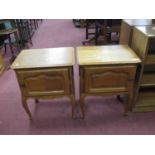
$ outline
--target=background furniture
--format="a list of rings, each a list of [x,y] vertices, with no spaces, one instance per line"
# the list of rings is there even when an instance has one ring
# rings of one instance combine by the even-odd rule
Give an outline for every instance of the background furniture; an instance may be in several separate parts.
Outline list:
[[[37,49],[25,50],[22,51],[14,62],[11,67],[15,70],[21,91],[22,95],[22,104],[24,108],[29,116],[30,120],[32,118],[31,113],[28,107],[26,100],[29,98],[39,99],[43,98],[44,99],[48,99],[58,97],[62,97],[66,96],[70,98],[71,99],[72,107],[72,117],[74,116],[75,106],[74,90],[73,75],[74,53],[74,49],[70,47],[66,48]]]
[[[1,20],[0,22],[1,26],[0,33],[1,44],[3,44],[5,48],[5,54],[7,50],[7,47],[5,46],[9,45],[11,53],[11,61],[13,61],[14,60],[16,56],[15,55],[14,47],[16,47],[16,49],[19,53],[20,49],[19,42],[18,33],[17,29],[13,27],[12,22],[11,20]]]
[[[113,43],[118,44],[120,35],[120,33],[121,21],[123,20],[119,19],[105,19],[104,22],[104,42],[105,44],[109,44]],[[115,40],[113,40],[113,36],[112,36],[115,32]]]
[[[155,111],[155,26],[139,26],[134,28],[133,33],[132,43],[131,46],[132,48],[142,60],[142,63],[138,70],[135,94],[134,98],[134,102],[133,111],[138,112],[151,111]]]
[[[94,44],[96,45],[100,44],[105,44],[118,43],[115,41],[113,41],[113,36],[111,35],[115,33],[115,36],[117,33],[118,39],[119,41],[119,36],[121,21],[121,19],[86,19],[86,39],[87,40],[83,41],[83,45],[85,45],[93,41],[93,40],[95,41]],[[102,43],[101,42],[101,36],[102,38]]]
[[[39,25],[40,20],[42,23],[42,20],[40,19],[13,19],[12,21],[14,25],[14,28],[15,26],[18,30],[19,36],[20,45],[22,49],[23,48],[28,47],[29,43],[30,45],[34,44],[32,42],[32,37],[37,29]]]
[[[119,45],[113,45],[109,46],[93,46],[77,47],[78,59],[79,68],[80,74],[80,104],[83,117],[84,119],[85,115],[85,107],[84,100],[86,96],[107,95],[114,95],[127,94],[128,96],[128,101],[125,107],[124,114],[124,115],[128,112],[128,107],[132,104],[133,94],[133,89],[135,80],[135,76],[137,65],[137,63],[140,63],[140,60],[134,52],[134,51],[127,46]]]
[[[32,26],[31,28],[29,20],[25,19],[14,19],[13,22],[14,22],[14,26],[18,29],[20,40],[20,44],[22,48],[25,48],[28,43],[30,43],[32,46],[32,36],[34,32],[33,31]]]
[[[122,20],[120,35],[120,44],[128,44],[131,48],[132,37],[134,25],[135,26],[151,25],[155,23],[155,21],[151,19],[129,19],[125,20]]]
[[[75,27],[85,27],[86,23],[86,20],[84,19],[74,19],[72,20]]]
[[[87,43],[92,42],[90,41],[95,40],[95,45],[99,44],[98,43],[98,39],[99,35],[100,35],[102,34],[103,36],[103,32],[104,20],[102,19],[86,19],[86,27],[85,25],[86,29],[86,40],[82,43],[85,45]]]

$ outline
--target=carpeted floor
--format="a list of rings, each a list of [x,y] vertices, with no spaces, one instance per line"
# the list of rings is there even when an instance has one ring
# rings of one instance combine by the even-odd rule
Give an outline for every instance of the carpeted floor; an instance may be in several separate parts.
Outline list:
[[[154,120],[155,116],[155,112],[141,113],[134,113],[130,112],[126,118],[122,116],[123,107],[122,103],[118,102],[115,96],[109,97],[88,97],[86,101],[86,116],[83,121],[80,117],[80,110],[78,105],[77,114],[77,119],[72,121],[71,116],[71,108],[69,100],[67,98],[50,100],[42,100],[36,105],[32,99],[28,100],[33,117],[33,121],[29,121],[28,117],[22,107],[21,103],[21,99],[19,87],[16,78],[14,71],[10,69],[6,71],[0,78],[0,135],[8,134],[15,135],[22,134],[37,134],[41,135],[50,134],[155,134],[155,125]],[[38,29],[33,37],[33,46],[30,48],[47,48],[56,47],[81,46],[82,42],[85,38],[85,28],[75,28],[73,25],[72,20],[64,19],[62,20],[43,20],[43,23],[39,25]],[[75,63],[74,70],[75,80],[76,98],[78,101],[79,95],[78,67]],[[7,54],[5,59],[7,64],[8,60],[9,54]]]

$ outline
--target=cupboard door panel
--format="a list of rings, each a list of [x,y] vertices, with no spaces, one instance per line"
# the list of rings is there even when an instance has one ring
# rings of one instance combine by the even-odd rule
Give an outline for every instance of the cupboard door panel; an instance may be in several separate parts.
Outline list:
[[[96,93],[110,92],[127,91],[127,89],[129,81],[130,81],[134,80],[135,70],[136,72],[136,67],[134,66],[128,66],[118,67],[120,66],[114,67],[110,67],[111,66],[107,67],[91,67],[85,68],[85,83],[86,81],[85,88],[85,92],[88,93]]]
[[[47,68],[47,70],[23,71],[19,71],[17,74],[19,78],[20,84],[23,88],[25,94],[29,96],[33,95],[33,96],[38,94],[39,95],[51,95],[58,94],[56,95],[69,94],[70,92],[70,84],[68,80],[69,78],[69,70],[67,69],[58,69],[48,70]]]

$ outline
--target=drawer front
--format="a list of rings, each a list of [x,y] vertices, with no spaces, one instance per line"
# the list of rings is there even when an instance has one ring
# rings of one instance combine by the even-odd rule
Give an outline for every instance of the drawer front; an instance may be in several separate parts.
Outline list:
[[[107,67],[86,67],[84,70],[84,80],[85,82],[84,87],[85,93],[92,93],[117,92],[122,92],[126,91],[129,83],[131,83],[132,80],[133,82],[135,77],[136,67],[134,66],[111,66]]]
[[[23,93],[25,94],[23,95],[30,96],[47,95],[51,95],[58,94],[56,95],[69,94],[70,92],[70,81],[69,69],[65,69],[63,68],[61,69],[57,69],[33,70],[21,71],[17,71],[18,80]]]

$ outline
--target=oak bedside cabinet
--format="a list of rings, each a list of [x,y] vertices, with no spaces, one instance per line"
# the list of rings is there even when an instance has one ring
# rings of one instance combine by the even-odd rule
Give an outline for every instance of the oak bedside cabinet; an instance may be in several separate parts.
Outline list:
[[[84,100],[86,96],[107,95],[116,95],[127,94],[128,96],[128,102],[125,107],[124,114],[125,116],[129,108],[128,107],[132,104],[133,94],[133,93],[137,64],[141,62],[139,58],[137,56],[132,49],[131,49],[126,45],[111,45],[109,46],[93,46],[77,47],[77,51],[80,76],[80,103],[83,119],[85,116],[85,111]]]
[[[32,118],[31,112],[30,111],[26,102],[28,98],[34,98],[38,103],[38,99],[47,99],[66,96],[70,98],[71,99],[72,107],[72,117],[74,116],[75,106],[74,88],[73,77],[74,52],[74,50],[71,46],[67,48],[57,48],[37,49],[33,49],[25,50],[21,51],[21,52],[13,63],[11,67],[11,68],[15,70],[16,74],[19,84],[22,96],[22,104],[30,119]]]
[[[142,26],[151,25],[155,24],[154,20],[150,19],[125,19],[127,20],[122,20],[121,28],[120,37],[120,44],[125,44],[129,45],[130,48],[131,46],[133,31],[134,26]]]

